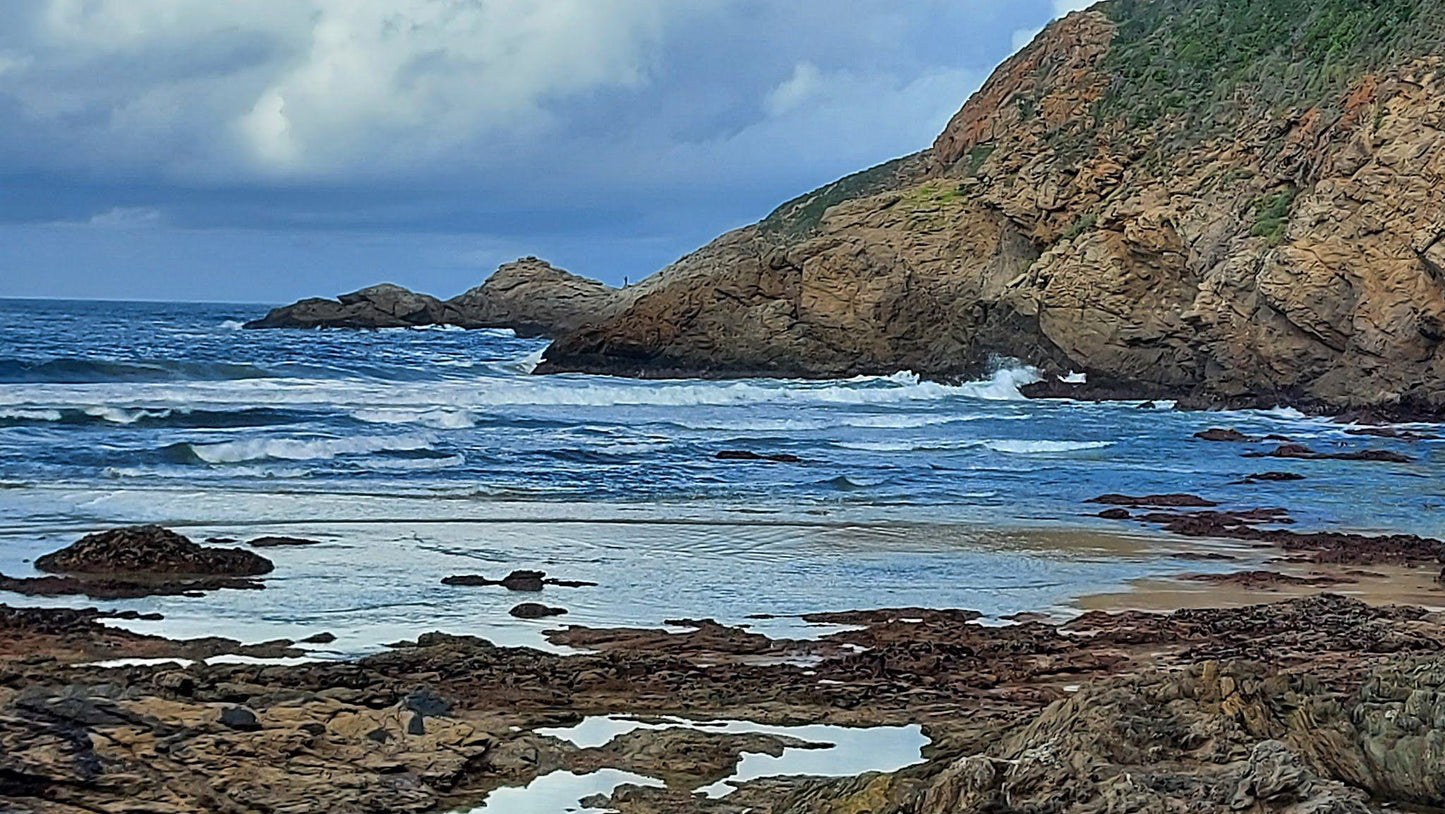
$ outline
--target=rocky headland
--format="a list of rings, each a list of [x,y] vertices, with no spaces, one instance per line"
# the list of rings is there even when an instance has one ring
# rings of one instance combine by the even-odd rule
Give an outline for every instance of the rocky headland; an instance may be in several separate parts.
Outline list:
[[[854,174],[784,204],[759,223],[730,232],[621,293],[529,260],[508,266],[481,287],[446,302],[387,286],[278,309],[252,327],[453,325],[515,328],[556,338],[538,372],[580,371],[646,377],[840,377],[908,371],[943,380],[977,377],[1004,357],[1035,365],[1047,378],[1030,395],[1114,398],[1173,398],[1199,405],[1292,405],[1330,413],[1367,407],[1389,415],[1441,415],[1445,400],[1445,0],[1232,3],[1225,0],[1110,0],[1056,22],[994,73],[927,150]],[[1087,385],[1058,382],[1069,372],[1087,373]]]
[[[311,298],[271,310],[265,317],[245,324],[245,328],[325,328],[368,329],[446,325],[470,329],[487,328],[513,329],[519,336],[560,336],[607,317],[627,299],[623,291],[558,269],[541,260],[528,257],[502,266],[482,284],[446,301],[390,284],[377,285],[331,299]]]
[[[999,68],[924,152],[851,176],[785,204],[761,222],[725,235],[640,284],[633,302],[609,318],[558,338],[538,371],[587,371],[632,375],[839,377],[909,370],[938,379],[976,377],[1002,356],[1036,365],[1048,376],[1087,372],[1089,385],[1036,389],[1036,395],[1178,398],[1201,404],[1287,404],[1332,411],[1363,407],[1437,416],[1445,406],[1445,61],[1445,6],[1438,0],[1365,4],[1337,0],[1238,4],[1216,0],[1115,1],[1061,19]]]

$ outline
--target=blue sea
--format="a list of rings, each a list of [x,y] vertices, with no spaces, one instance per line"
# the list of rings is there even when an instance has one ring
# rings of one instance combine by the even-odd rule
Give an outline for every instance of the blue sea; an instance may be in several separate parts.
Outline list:
[[[341,636],[334,653],[359,652],[436,628],[532,643],[541,623],[511,620],[505,594],[439,585],[441,576],[532,567],[601,585],[548,596],[570,610],[569,623],[652,624],[683,616],[741,620],[752,614],[891,606],[970,607],[995,617],[1020,611],[1066,609],[1085,596],[1202,566],[1176,557],[1201,542],[1173,540],[1146,528],[1096,519],[1086,500],[1102,493],[1193,492],[1237,507],[1286,506],[1303,527],[1445,535],[1445,457],[1437,443],[1353,437],[1343,425],[1285,410],[1218,413],[1182,412],[1167,404],[1026,401],[1017,390],[1037,373],[1003,358],[986,380],[951,386],[906,374],[841,381],[640,381],[581,375],[533,376],[546,342],[491,330],[247,331],[239,325],[266,312],[263,305],[0,300],[0,572],[32,575],[28,561],[89,531],[121,523],[162,522],[198,539],[280,533],[316,537],[324,546],[267,551],[279,565],[266,590],[109,603],[166,615],[153,629],[264,638],[329,630]],[[1270,447],[1200,442],[1192,433],[1217,426],[1288,437],[1319,449],[1392,447],[1419,459],[1407,465],[1249,459],[1241,453]],[[725,449],[797,456],[800,464],[718,460]],[[1300,472],[1305,481],[1235,486],[1243,475],[1266,470]]]

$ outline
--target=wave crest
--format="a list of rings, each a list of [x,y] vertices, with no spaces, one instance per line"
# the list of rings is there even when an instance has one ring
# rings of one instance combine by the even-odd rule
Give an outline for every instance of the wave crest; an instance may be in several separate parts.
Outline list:
[[[194,457],[197,461],[208,464],[229,464],[272,459],[293,461],[310,460],[330,460],[341,456],[373,454],[387,452],[410,452],[430,449],[433,439],[423,436],[380,436],[376,437],[295,439],[291,438],[265,438],[207,444],[185,443],[168,448]]]

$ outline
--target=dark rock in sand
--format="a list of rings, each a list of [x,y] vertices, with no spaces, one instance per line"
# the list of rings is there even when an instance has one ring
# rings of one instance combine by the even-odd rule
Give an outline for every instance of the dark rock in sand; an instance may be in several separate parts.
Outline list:
[[[1220,504],[1191,494],[1163,494],[1140,496],[1134,496],[1118,494],[1107,494],[1095,498],[1088,502],[1102,504],[1124,506],[1137,508],[1152,507],[1213,507]]]
[[[70,546],[37,559],[34,566],[50,573],[122,575],[169,575],[245,577],[270,573],[274,567],[270,561],[252,552],[241,549],[208,548],[195,543],[181,535],[157,525],[148,525],[115,529],[88,535]]]
[[[1174,555],[1174,559],[1193,561],[1231,561],[1239,559],[1234,556],[1217,552],[1185,552]]]
[[[717,453],[715,457],[719,460],[736,461],[760,461],[780,463],[800,463],[802,459],[795,455],[785,453],[771,454],[761,454],[749,451],[735,450],[725,450]]]
[[[1243,443],[1258,440],[1253,437],[1244,434],[1235,429],[1213,428],[1193,434],[1195,439],[1214,442],[1234,442]]]
[[[536,619],[566,614],[567,610],[560,608],[547,606],[539,603],[520,603],[509,611],[510,616],[525,619]]]
[[[1329,587],[1345,584],[1357,583],[1358,579],[1342,575],[1321,575],[1304,577],[1262,570],[1218,574],[1198,574],[1181,577],[1186,580],[1231,585],[1251,589],[1269,589],[1281,587]]]
[[[1341,532],[1298,532],[1285,529],[1260,527],[1293,524],[1287,511],[1280,508],[1259,508],[1244,511],[1153,512],[1135,516],[1131,519],[1160,525],[1165,531],[1191,537],[1212,537],[1243,540],[1271,544],[1298,555],[1301,561],[1323,564],[1411,564],[1445,562],[1445,541],[1406,534],[1380,535],[1376,536]]]
[[[318,545],[322,541],[285,536],[265,536],[248,541],[248,546],[261,548],[274,547],[296,547]]]

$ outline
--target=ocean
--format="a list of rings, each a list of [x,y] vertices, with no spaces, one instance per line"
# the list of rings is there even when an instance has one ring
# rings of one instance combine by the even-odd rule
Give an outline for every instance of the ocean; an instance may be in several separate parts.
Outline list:
[[[1286,506],[1300,527],[1443,535],[1445,460],[1438,445],[1351,436],[1344,425],[1285,409],[1220,413],[1181,412],[1168,403],[1079,403],[1025,400],[1017,390],[1037,374],[1004,358],[986,380],[950,386],[906,374],[841,381],[639,381],[580,375],[532,376],[546,342],[491,330],[247,331],[239,325],[266,312],[262,305],[0,300],[0,573],[33,576],[29,560],[101,527],[160,522],[197,539],[282,533],[322,539],[322,546],[266,551],[278,564],[265,589],[87,604],[163,613],[165,620],[130,626],[171,635],[215,634],[255,640],[330,631],[340,637],[317,656],[351,656],[431,630],[478,634],[505,643],[540,644],[539,631],[558,623],[512,620],[506,592],[441,585],[446,575],[539,568],[555,576],[598,582],[598,588],[548,590],[547,602],[568,608],[567,623],[653,625],[684,616],[742,623],[749,615],[906,606],[972,608],[994,619],[1022,611],[1070,612],[1084,596],[1126,589],[1133,581],[1223,567],[1179,558],[1202,544],[1095,517],[1088,499],[1103,493],[1191,492],[1235,506]],[[1319,449],[1396,448],[1418,458],[1406,466],[1245,458],[1254,446],[1200,442],[1192,434],[1211,426],[1284,436]],[[1241,476],[1266,470],[1299,472],[1302,481],[1239,485]],[[720,460],[723,451],[794,456],[798,462]],[[774,633],[797,622],[749,621]],[[77,604],[6,596],[9,604]]]

